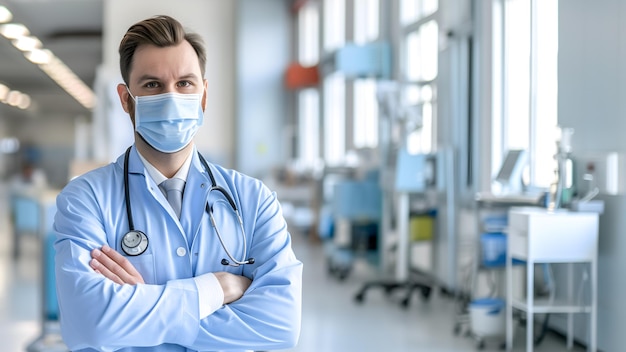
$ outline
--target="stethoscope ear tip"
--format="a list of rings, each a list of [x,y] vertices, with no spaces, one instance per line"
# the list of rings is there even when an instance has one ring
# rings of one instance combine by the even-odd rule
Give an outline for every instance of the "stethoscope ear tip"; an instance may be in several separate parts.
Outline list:
[[[254,258],[250,258],[247,260],[247,264],[253,264],[255,263],[255,259]]]

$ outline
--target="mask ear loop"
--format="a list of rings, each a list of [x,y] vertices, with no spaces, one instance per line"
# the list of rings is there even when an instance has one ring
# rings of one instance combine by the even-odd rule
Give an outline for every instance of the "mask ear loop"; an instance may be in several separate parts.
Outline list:
[[[127,91],[129,95],[133,100],[135,103],[136,101],[136,99],[135,98],[130,91],[128,85],[125,85]]]
[[[126,89],[129,95],[133,101],[133,109],[135,110],[133,115],[132,116],[132,121],[134,129],[136,130],[137,123],[136,118],[136,110],[137,104],[136,99],[132,94],[129,89],[128,85],[125,84]],[[139,136],[143,139],[143,137]]]

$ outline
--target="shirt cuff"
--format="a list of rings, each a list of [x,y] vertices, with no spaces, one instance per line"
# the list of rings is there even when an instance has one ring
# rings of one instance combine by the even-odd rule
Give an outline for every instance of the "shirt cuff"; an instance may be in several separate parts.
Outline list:
[[[198,289],[199,311],[199,315],[200,319],[204,319],[222,306],[224,299],[224,292],[216,276],[212,273],[208,273],[193,278]]]

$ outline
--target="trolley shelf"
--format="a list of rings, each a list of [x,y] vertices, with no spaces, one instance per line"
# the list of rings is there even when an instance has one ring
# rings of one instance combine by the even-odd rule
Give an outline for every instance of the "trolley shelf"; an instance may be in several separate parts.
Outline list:
[[[547,297],[540,299],[535,299],[532,309],[534,313],[590,313],[593,308],[589,305],[582,305],[558,299],[550,301]],[[527,303],[519,299],[513,299],[512,304],[513,308],[525,311],[529,311]]]

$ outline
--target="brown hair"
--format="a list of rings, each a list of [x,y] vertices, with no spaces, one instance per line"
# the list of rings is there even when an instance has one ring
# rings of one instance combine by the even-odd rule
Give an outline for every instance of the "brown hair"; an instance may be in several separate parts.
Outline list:
[[[131,26],[123,37],[119,47],[120,63],[120,68],[123,80],[128,85],[130,71],[132,67],[133,56],[138,46],[146,44],[154,45],[158,47],[166,47],[180,44],[184,40],[188,41],[197,54],[202,75],[204,78],[206,66],[206,50],[203,42],[199,34],[186,32],[181,23],[171,17],[162,15],[153,17],[142,21]]]

